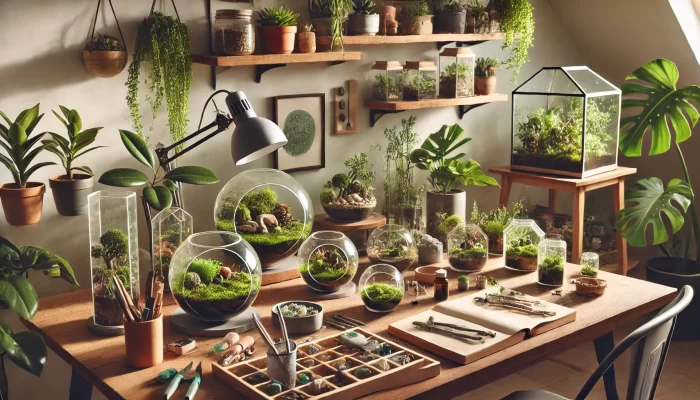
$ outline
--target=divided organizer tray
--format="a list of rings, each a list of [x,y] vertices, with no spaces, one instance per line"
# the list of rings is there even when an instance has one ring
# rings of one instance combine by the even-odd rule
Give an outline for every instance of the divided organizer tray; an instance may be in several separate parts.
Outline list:
[[[249,399],[318,399],[351,400],[376,392],[401,387],[431,378],[440,374],[440,363],[383,338],[361,329],[356,328],[300,345],[297,356],[297,376],[302,373],[311,374],[312,379],[323,379],[323,393],[314,394],[310,383],[301,384],[298,380],[294,389],[283,388],[281,393],[269,396],[266,391],[271,381],[266,374],[266,356],[244,361],[228,367],[212,364],[214,376]],[[374,339],[391,347],[391,353],[383,356],[352,350],[342,345],[339,336],[350,331],[361,333],[369,339]],[[362,367],[368,367],[372,374],[364,379],[356,378],[352,371]],[[338,382],[336,364],[350,364],[344,372],[344,379]],[[401,355],[409,356],[411,361],[403,366],[390,359]],[[390,370],[382,371],[375,366],[383,359],[388,363]],[[255,384],[247,383],[253,375],[265,380]],[[308,350],[313,344],[321,351],[311,355]]]

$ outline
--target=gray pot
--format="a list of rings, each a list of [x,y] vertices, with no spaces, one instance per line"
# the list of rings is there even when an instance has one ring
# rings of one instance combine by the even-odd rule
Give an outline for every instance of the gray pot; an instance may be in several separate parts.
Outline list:
[[[332,19],[329,17],[325,18],[314,18],[311,20],[317,37],[322,36],[331,36],[332,28]]]
[[[75,216],[85,214],[88,206],[87,195],[91,193],[94,181],[92,176],[85,174],[73,174],[74,180],[60,179],[59,178],[66,175],[58,175],[50,178],[49,185],[51,189],[56,207],[60,215],[69,216]]]
[[[295,300],[296,301],[287,301],[277,304],[272,307],[271,314],[272,323],[275,328],[280,329],[277,313],[277,306],[283,307],[285,304],[294,303],[318,309],[318,313],[310,316],[300,317],[284,317],[284,321],[289,335],[305,335],[313,333],[321,329],[323,321],[323,308],[319,303]]]
[[[462,34],[465,32],[466,24],[466,11],[458,11],[442,10],[437,13],[436,20],[435,29],[437,33],[445,33]]]
[[[353,14],[349,16],[349,29],[351,34],[361,36],[375,36],[379,31],[379,25],[380,23],[379,14],[361,15]]]
[[[450,193],[445,194],[427,191],[427,213],[426,217],[427,223],[427,233],[434,237],[440,237],[439,225],[437,215],[439,214],[458,215],[462,221],[466,221],[466,192],[458,189],[453,189]]]

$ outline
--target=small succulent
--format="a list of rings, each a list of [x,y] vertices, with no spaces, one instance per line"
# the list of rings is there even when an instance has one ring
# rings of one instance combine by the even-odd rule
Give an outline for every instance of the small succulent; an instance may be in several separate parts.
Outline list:
[[[458,281],[461,282],[467,282],[469,281],[469,277],[464,275],[460,275],[458,278]]]
[[[307,32],[313,32],[314,30],[314,28],[312,24],[308,23],[304,25],[304,31]]]
[[[94,36],[91,41],[86,44],[86,50],[109,51],[124,51],[125,47],[122,41],[119,39],[110,35],[103,34],[99,34]]]
[[[259,24],[265,26],[296,26],[299,14],[284,6],[274,7],[264,8],[259,11],[258,20]]]
[[[353,0],[353,9],[356,15],[368,15],[375,14],[375,9],[376,5],[374,1],[370,0]]]
[[[495,76],[496,72],[495,68],[501,64],[498,60],[489,57],[485,58],[484,57],[480,57],[476,59],[475,66],[475,76],[484,77],[488,77]]]

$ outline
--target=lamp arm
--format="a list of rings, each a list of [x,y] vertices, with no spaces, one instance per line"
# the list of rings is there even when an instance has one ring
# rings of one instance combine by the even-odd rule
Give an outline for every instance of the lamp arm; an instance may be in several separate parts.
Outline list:
[[[228,129],[231,123],[233,123],[233,119],[222,113],[216,115],[216,120],[203,128],[168,146],[158,147],[155,151],[159,161],[159,164],[164,168],[176,159],[202,144],[218,134]],[[168,155],[169,152],[188,141],[204,133],[214,127],[217,127],[217,129],[189,146],[177,152],[171,156]]]

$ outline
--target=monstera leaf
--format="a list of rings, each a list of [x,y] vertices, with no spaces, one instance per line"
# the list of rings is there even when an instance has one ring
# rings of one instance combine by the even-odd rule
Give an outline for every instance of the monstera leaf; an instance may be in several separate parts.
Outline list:
[[[673,233],[679,232],[684,223],[683,212],[687,211],[691,202],[692,190],[686,182],[678,179],[672,179],[664,190],[663,182],[659,179],[654,177],[640,180],[636,183],[641,187],[627,190],[625,194],[625,202],[634,204],[623,209],[620,213],[620,218],[617,226],[621,231],[622,236],[633,246],[641,247],[647,245],[646,234],[647,227],[651,224],[654,245],[665,243],[669,238],[663,217],[669,221]]]
[[[626,83],[622,85],[622,95],[646,95],[645,99],[635,98],[625,98],[622,102],[622,109],[642,107],[639,113],[621,119],[620,124],[622,130],[619,146],[621,151],[628,156],[641,156],[643,138],[647,131],[651,129],[652,141],[650,155],[660,154],[669,150],[671,143],[671,134],[669,129],[668,120],[675,132],[675,141],[680,143],[690,138],[691,134],[691,127],[696,124],[700,115],[692,102],[700,103],[700,87],[694,85],[676,89],[679,74],[676,66],[673,62],[663,59],[657,59],[644,65],[626,77],[626,80],[638,80],[648,84],[634,83]]]
[[[454,166],[458,181],[462,184],[468,186],[468,185],[479,186],[492,186],[499,187],[499,185],[494,178],[487,175],[483,172],[479,163],[474,160],[470,160],[465,163],[458,160],[451,161],[451,166]]]

